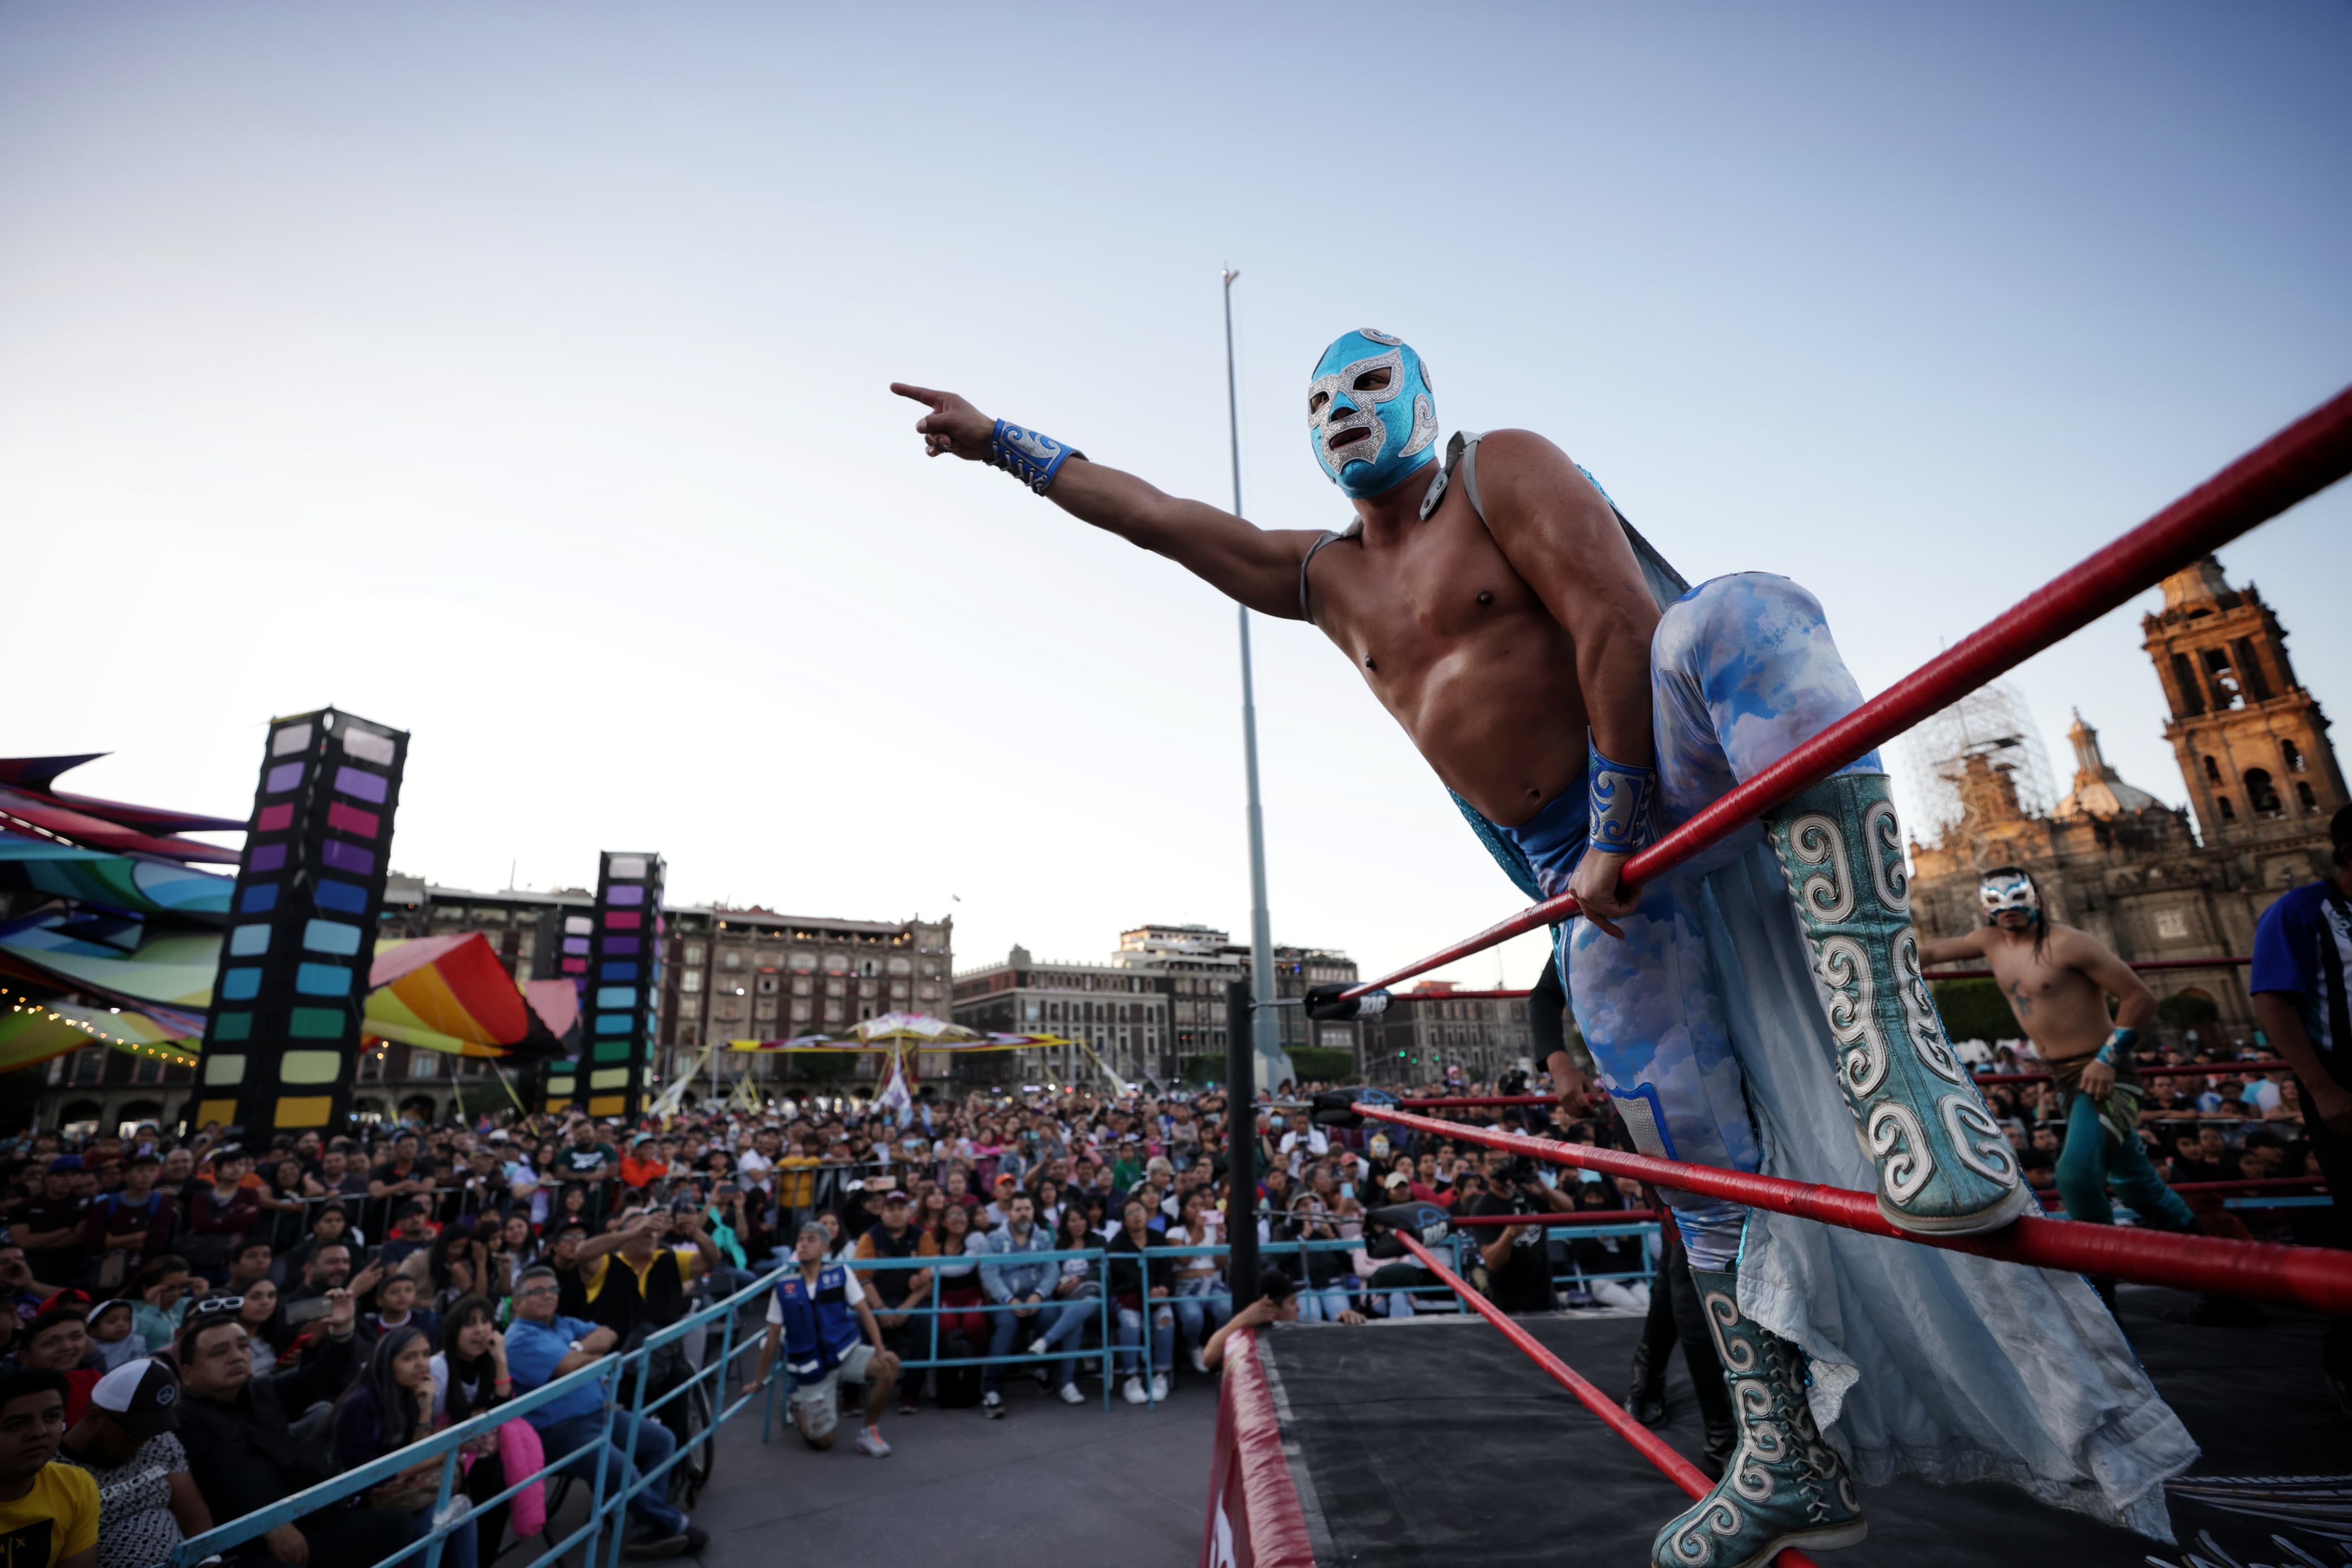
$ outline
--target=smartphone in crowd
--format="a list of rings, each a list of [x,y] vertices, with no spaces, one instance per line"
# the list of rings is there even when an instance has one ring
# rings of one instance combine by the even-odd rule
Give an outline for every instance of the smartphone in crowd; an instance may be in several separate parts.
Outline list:
[[[283,1310],[284,1320],[290,1326],[299,1326],[318,1321],[331,1315],[333,1303],[325,1297],[314,1297],[296,1301],[287,1304]]]

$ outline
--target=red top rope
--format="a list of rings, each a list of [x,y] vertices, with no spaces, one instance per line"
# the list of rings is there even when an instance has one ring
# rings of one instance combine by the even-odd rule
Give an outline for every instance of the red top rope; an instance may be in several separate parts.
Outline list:
[[[1631,887],[1673,867],[1800,791],[2095,620],[2172,572],[2352,473],[2352,390],[2347,390],[2283,431],[2161,512],[2037,591],[1985,626],[1724,795],[1624,864],[1621,883]],[[1401,969],[1340,993],[1349,998],[1385,988],[1577,914],[1574,897],[1562,894]]]
[[[2260,1059],[2218,1063],[2145,1064],[2135,1067],[2139,1077],[2204,1076],[2220,1078],[2292,1071],[2291,1064],[2282,1060]],[[1521,1095],[1441,1096],[1402,1098],[1393,1103],[1404,1110],[1444,1110],[1557,1105],[1557,1095],[1525,1094]],[[2001,1073],[1973,1073],[1970,1080],[1978,1085],[2045,1082],[2053,1076],[2046,1071]],[[1588,1092],[1606,1097],[1607,1090],[1596,1083],[1588,1086]]]
[[[1698,1193],[1867,1234],[2019,1263],[2192,1291],[2234,1295],[2304,1307],[2337,1316],[2352,1316],[2352,1253],[2028,1217],[1988,1236],[1951,1237],[1905,1231],[1885,1217],[1874,1195],[1821,1185],[1475,1128],[1360,1102],[1353,1107],[1360,1114],[1419,1131],[1525,1155],[1541,1161],[1644,1180],[1656,1186]]]

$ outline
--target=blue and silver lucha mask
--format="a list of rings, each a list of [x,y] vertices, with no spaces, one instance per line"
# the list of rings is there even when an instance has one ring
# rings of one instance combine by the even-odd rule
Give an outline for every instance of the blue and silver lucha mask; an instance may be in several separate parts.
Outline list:
[[[1400,339],[1369,329],[1345,333],[1326,350],[1317,366],[1308,396],[1310,437],[1318,463],[1349,498],[1381,495],[1434,460],[1437,428],[1427,374],[1418,354]]]
[[[1986,873],[1979,882],[1979,902],[1988,921],[1996,921],[2002,913],[2014,911],[2025,914],[2032,921],[2041,917],[2041,907],[2037,891],[2029,875],[2020,871],[2004,869]]]

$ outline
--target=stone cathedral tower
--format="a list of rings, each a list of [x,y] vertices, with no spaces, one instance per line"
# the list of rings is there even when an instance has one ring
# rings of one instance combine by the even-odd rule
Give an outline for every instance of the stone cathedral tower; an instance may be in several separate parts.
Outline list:
[[[2164,580],[2165,607],[2144,620],[2145,644],[2166,694],[2172,716],[2166,727],[2206,845],[2256,854],[2305,841],[2347,798],[2345,781],[2326,737],[2327,724],[2315,697],[2298,683],[2286,652],[2284,632],[2252,584],[2233,590],[2210,555]]]

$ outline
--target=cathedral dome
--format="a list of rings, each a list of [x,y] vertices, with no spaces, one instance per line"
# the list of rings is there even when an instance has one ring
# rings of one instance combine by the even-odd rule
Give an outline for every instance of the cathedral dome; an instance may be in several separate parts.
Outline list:
[[[2115,768],[2105,761],[2095,729],[2083,719],[2077,709],[2068,735],[2079,762],[2070,791],[2058,804],[2053,815],[2062,820],[2085,818],[2109,820],[2162,807],[2157,798],[2122,780]]]

